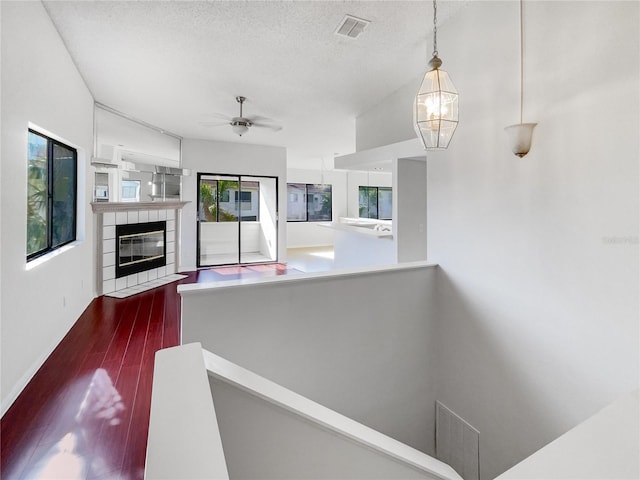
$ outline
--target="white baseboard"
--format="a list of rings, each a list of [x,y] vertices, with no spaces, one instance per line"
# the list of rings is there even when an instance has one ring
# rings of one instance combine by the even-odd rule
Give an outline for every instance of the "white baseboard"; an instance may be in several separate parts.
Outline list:
[[[69,325],[64,330],[48,347],[46,351],[41,354],[38,358],[22,376],[6,397],[3,397],[0,406],[0,418],[5,414],[47,359],[59,344],[64,337],[78,320],[79,316],[71,321]]]

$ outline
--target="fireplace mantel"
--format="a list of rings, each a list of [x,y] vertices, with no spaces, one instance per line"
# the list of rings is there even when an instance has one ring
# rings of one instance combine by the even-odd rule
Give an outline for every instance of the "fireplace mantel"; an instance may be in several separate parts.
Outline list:
[[[165,201],[161,202],[91,202],[93,213],[117,212],[139,210],[158,210],[181,209],[189,202],[187,201]]]

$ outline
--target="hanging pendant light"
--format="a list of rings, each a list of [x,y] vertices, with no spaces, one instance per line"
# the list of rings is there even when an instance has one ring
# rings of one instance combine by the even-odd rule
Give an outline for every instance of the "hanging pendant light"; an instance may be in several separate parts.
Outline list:
[[[438,56],[437,43],[437,7],[436,0],[433,0],[433,6],[434,14],[433,19],[434,45],[433,56],[429,62],[430,70],[426,72],[414,102],[414,128],[425,149],[430,150],[447,148],[458,124],[458,94],[447,72],[440,69],[442,62]]]
[[[537,123],[523,123],[524,87],[524,63],[523,59],[524,55],[523,40],[523,0],[520,0],[520,123],[505,127],[505,131],[507,132],[511,148],[514,154],[522,159],[529,151],[531,147],[532,137],[533,131]]]

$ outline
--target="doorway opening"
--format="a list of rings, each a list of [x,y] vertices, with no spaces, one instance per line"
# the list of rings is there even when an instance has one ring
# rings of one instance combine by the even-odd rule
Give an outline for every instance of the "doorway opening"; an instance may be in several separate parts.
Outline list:
[[[227,265],[238,265],[277,262],[278,257],[277,214],[278,210],[277,197],[277,177],[198,173],[197,260],[197,267],[205,267]]]

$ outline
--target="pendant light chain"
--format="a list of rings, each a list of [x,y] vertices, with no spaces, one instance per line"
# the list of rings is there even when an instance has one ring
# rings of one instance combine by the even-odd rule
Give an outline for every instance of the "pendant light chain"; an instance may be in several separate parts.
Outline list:
[[[438,55],[437,32],[438,23],[437,10],[437,0],[432,0],[433,6],[433,51],[432,56],[428,63],[429,68],[424,75],[423,79],[413,104],[414,124],[415,131],[425,150],[437,150],[446,149],[458,125],[458,94],[447,72],[440,69],[442,62]]]
[[[433,8],[434,12],[433,21],[433,37],[434,35],[433,43],[434,47],[432,56],[438,57],[437,38],[437,5],[436,0],[433,0]]]

